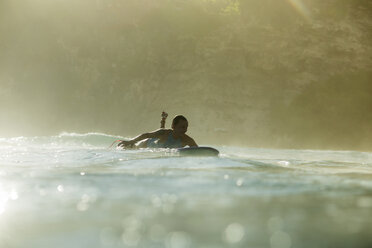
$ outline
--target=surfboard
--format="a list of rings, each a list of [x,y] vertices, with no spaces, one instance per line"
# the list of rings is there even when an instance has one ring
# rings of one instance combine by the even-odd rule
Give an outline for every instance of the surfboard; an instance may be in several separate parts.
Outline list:
[[[217,156],[219,155],[219,151],[217,149],[210,147],[188,147],[184,148],[178,148],[177,151],[178,151],[180,156]]]

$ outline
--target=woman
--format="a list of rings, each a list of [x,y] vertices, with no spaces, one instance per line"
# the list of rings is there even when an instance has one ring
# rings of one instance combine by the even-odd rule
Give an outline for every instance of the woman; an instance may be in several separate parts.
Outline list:
[[[172,124],[172,129],[166,129],[162,128],[151,132],[142,134],[130,140],[126,141],[122,141],[117,145],[124,148],[179,148],[187,146],[194,147],[198,146],[194,140],[190,136],[186,135],[187,130],[188,126],[188,122],[186,118],[182,115],[178,115],[173,118]],[[166,113],[163,112],[161,124],[164,128]],[[137,142],[141,142],[139,143],[136,145]]]

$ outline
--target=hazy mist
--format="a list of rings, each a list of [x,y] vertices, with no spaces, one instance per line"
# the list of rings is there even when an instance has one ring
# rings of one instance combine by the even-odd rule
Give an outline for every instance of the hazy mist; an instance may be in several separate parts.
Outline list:
[[[189,119],[189,133],[198,143],[288,148],[372,150],[372,1],[361,0],[118,0],[0,0],[0,137],[40,135],[51,135],[63,132],[101,132],[118,135],[133,136],[159,127],[161,111],[166,110],[170,115],[183,114]]]

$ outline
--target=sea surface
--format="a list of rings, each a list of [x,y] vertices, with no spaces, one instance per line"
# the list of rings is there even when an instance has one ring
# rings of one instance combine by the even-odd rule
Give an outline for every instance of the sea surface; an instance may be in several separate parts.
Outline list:
[[[0,138],[0,248],[34,248],[130,247],[205,248],[232,247],[310,248],[319,247],[372,247],[372,153],[349,151],[284,150],[218,146],[220,157],[181,157],[173,150],[148,150],[126,151],[108,148],[112,142],[121,137],[96,133],[80,134],[64,133],[57,136]]]

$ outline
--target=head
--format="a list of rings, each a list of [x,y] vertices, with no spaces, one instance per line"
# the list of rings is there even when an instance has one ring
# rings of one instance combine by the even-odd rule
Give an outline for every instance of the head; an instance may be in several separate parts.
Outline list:
[[[174,117],[172,123],[172,129],[178,134],[185,134],[187,131],[188,126],[188,122],[186,118],[185,117],[181,115],[178,115]]]

